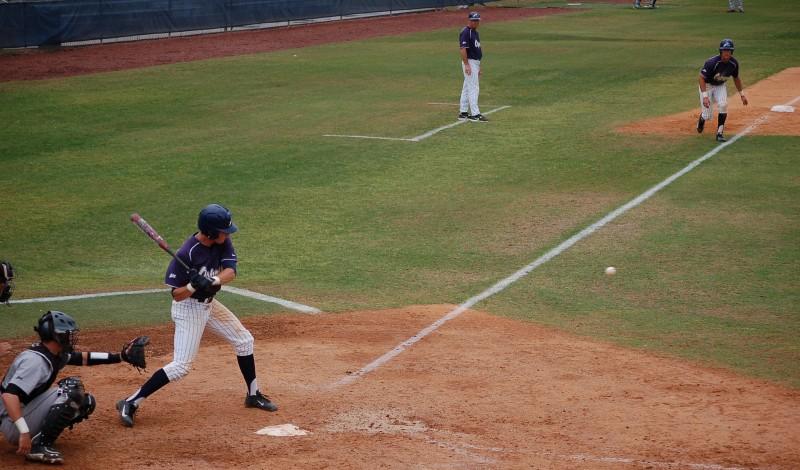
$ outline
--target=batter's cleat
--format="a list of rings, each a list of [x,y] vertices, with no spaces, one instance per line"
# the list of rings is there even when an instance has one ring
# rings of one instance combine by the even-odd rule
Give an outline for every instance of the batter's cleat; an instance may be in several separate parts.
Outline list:
[[[245,400],[245,406],[248,408],[259,408],[267,411],[274,412],[278,410],[278,407],[274,403],[270,401],[269,397],[265,396],[258,390],[255,395],[247,396]]]
[[[716,141],[719,142],[726,142],[726,140],[723,135],[724,134],[719,133],[717,134],[716,135]]]
[[[697,124],[697,131],[698,133],[702,133],[704,129],[705,119],[702,118],[704,117],[700,117]]]
[[[126,400],[121,400],[117,402],[116,407],[119,413],[120,419],[123,425],[127,427],[134,427],[134,417],[136,412],[138,408],[135,404],[131,403]]]
[[[42,441],[42,434],[40,433],[33,438],[30,452],[26,455],[26,459],[30,461],[40,462],[52,464],[62,464],[64,461],[62,454],[51,444],[47,444]]]
[[[478,115],[469,115],[467,119],[472,122],[489,122],[489,120],[481,114],[476,114]]]
[[[468,119],[469,115],[467,112],[460,112],[458,116],[458,120],[462,121]]]

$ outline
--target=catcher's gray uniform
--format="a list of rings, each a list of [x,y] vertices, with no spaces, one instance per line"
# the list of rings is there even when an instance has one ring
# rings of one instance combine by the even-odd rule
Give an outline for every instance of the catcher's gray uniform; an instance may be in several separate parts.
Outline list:
[[[31,397],[34,391],[51,384],[50,379],[54,371],[49,359],[39,352],[29,349],[19,354],[10,367],[0,386],[0,390],[7,390],[12,384]],[[44,392],[30,400],[23,408],[23,415],[29,426],[31,435],[36,435],[39,431],[45,417],[58,398],[58,387],[48,388]],[[17,445],[19,438],[19,432],[9,418],[3,402],[0,399],[0,429],[8,442]]]

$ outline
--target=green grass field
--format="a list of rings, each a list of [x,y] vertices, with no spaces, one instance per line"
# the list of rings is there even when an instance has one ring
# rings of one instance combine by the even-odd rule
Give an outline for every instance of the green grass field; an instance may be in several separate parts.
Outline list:
[[[463,124],[419,143],[322,138],[327,133],[411,137],[453,121],[456,109],[425,103],[457,101],[461,85],[454,29],[348,43],[54,80],[0,83],[0,158],[4,179],[0,256],[18,266],[17,298],[159,287],[168,258],[127,221],[131,212],[140,212],[176,247],[193,228],[199,208],[212,201],[229,205],[241,230],[235,238],[240,260],[239,286],[312,305],[330,312],[417,304],[462,303],[716,146],[710,135],[676,138],[619,135],[612,129],[628,121],[687,110],[697,105],[695,74],[724,36],[735,39],[745,85],[800,63],[800,14],[788,0],[752,2],[745,15],[725,15],[724,0],[664,1],[656,11],[635,11],[628,5],[592,5],[573,14],[494,24],[487,9],[481,31],[485,54],[481,94],[484,111],[493,104],[513,106],[494,115],[490,125]],[[747,136],[647,202],[477,308],[534,321],[629,346],[687,358],[800,388],[800,138]],[[158,294],[0,308],[0,338],[27,335],[40,310],[57,307],[74,314],[84,326],[169,322],[167,301]],[[228,297],[239,314],[256,314],[277,310],[261,302]],[[606,265],[618,266],[618,275],[610,279],[601,274]]]

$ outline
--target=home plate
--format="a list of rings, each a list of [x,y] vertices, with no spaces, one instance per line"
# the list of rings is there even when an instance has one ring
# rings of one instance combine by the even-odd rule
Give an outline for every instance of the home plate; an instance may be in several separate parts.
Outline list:
[[[256,431],[256,434],[262,435],[283,437],[294,436],[302,436],[310,433],[300,428],[293,424],[281,424],[283,425],[268,426]]]
[[[793,106],[785,105],[774,105],[776,106],[772,106],[771,111],[776,112],[787,113],[791,113],[795,111],[795,109]]]

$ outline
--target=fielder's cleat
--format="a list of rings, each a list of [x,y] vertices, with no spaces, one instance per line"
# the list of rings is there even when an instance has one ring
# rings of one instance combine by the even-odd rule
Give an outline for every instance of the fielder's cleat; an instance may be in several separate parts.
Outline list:
[[[478,115],[469,115],[467,119],[472,122],[489,122],[489,120],[481,114],[476,114]]]
[[[245,406],[249,408],[257,408],[272,412],[278,411],[278,407],[274,403],[270,401],[269,397],[265,396],[258,390],[255,395],[247,396],[245,400]]]
[[[136,412],[138,408],[135,404],[131,403],[126,400],[120,400],[116,405],[122,424],[127,427],[134,427],[134,417]]]
[[[26,456],[27,460],[52,464],[62,464],[64,461],[62,454],[51,444],[47,444],[42,441],[42,434],[40,433],[33,438],[30,452]]]
[[[460,121],[466,120],[469,116],[470,115],[466,112],[460,112],[458,116],[458,120],[462,120]]]
[[[702,133],[704,129],[705,120],[701,117],[700,117],[697,124],[697,131],[698,133]]]
[[[716,141],[719,142],[726,142],[726,140],[723,135],[724,134],[717,134],[716,137]]]

